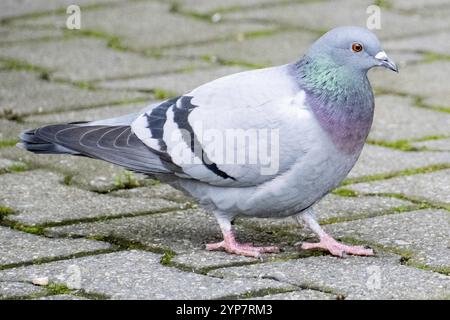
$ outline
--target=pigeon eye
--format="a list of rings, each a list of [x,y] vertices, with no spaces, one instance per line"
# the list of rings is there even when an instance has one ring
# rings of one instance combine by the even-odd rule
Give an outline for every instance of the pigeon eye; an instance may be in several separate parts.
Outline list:
[[[358,43],[353,43],[351,48],[352,50],[352,51],[356,52],[360,52],[364,49],[363,48],[362,44]]]

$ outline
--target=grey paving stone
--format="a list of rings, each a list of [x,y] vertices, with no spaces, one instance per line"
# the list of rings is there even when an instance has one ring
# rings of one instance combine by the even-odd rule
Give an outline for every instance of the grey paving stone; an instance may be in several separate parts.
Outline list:
[[[71,4],[73,4],[73,1],[69,0],[45,1],[47,0],[3,0],[1,6],[0,18],[20,16],[29,14],[55,10],[63,8],[64,9]],[[101,1],[93,0],[80,0],[76,3],[81,6],[91,4],[105,3],[109,3],[116,2],[113,0],[99,0]]]
[[[116,191],[110,193],[111,196],[116,196],[134,198],[146,198],[150,199],[157,198],[163,198],[172,201],[183,203],[190,202],[194,202],[194,199],[188,196],[166,184],[162,183],[157,183],[149,187],[141,187],[130,189],[124,189]]]
[[[237,11],[249,7],[255,8],[255,7],[268,4],[274,4],[273,0],[228,0],[225,2],[221,0],[178,0],[174,3],[178,3],[181,10],[185,10],[189,12],[206,13],[211,13],[230,10]]]
[[[382,216],[363,220],[356,222],[346,222],[328,226],[328,228],[334,235],[339,237],[346,236],[367,242],[380,244],[384,246],[401,250],[412,253],[412,262],[436,268],[446,268],[450,271],[450,212],[442,210],[437,210],[427,209],[386,216]]]
[[[359,159],[355,166],[349,174],[348,178],[353,178],[380,174],[384,174],[401,171],[407,169],[415,169],[436,164],[449,163],[450,159],[450,154],[447,152],[407,152],[371,145],[365,145],[365,146]]]
[[[0,158],[0,174],[3,173],[8,172],[8,170],[10,170],[14,168],[26,168],[26,166],[24,163],[15,161],[12,161],[8,159]]]
[[[319,221],[326,221],[327,219],[340,218],[347,218],[349,219],[363,215],[376,215],[401,207],[413,205],[410,202],[398,199],[383,197],[371,197],[367,196],[349,197],[343,197],[330,194],[326,196],[323,200],[318,203],[315,207],[316,214]]]
[[[75,108],[88,107],[94,105],[107,105],[108,102],[115,102],[129,99],[144,98],[149,95],[133,92],[101,90],[94,91],[77,88],[68,84],[48,82],[38,79],[38,75],[21,71],[11,71],[7,72],[0,72],[0,81],[2,85],[0,88],[0,114],[7,110],[11,110],[17,114],[46,112],[58,110],[70,110]]]
[[[401,265],[397,263],[397,259],[387,258],[383,256],[374,258],[360,257],[349,257],[344,259],[326,256],[293,260],[285,262],[266,263],[248,266],[219,269],[209,272],[210,275],[236,279],[248,278],[255,279],[266,277],[272,277],[280,281],[303,287],[311,287],[331,290],[335,293],[344,296],[348,299],[426,299],[441,298],[450,294],[450,277],[435,273]]]
[[[40,265],[1,271],[0,279],[19,279],[26,280],[37,276],[47,276],[53,282],[63,283],[68,276],[66,270],[69,265],[74,265],[79,268],[81,275],[81,288],[89,293],[99,293],[107,295],[114,299],[211,299],[244,294],[248,292],[266,289],[289,289],[294,287],[267,279],[228,279],[224,280],[188,272],[183,272],[176,269],[163,266],[159,263],[162,255],[139,251],[122,252],[93,256],[65,261],[56,262]]]
[[[337,26],[350,25],[366,26],[367,15],[366,10],[368,6],[374,3],[370,0],[345,0],[336,5],[334,1],[320,2],[295,3],[291,5],[252,10],[233,12],[225,15],[224,19],[240,20],[245,19],[259,19],[273,21],[279,23],[302,28],[311,28],[325,31]],[[437,30],[441,30],[448,27],[450,22],[443,19],[436,19],[432,16],[422,14],[420,10],[413,15],[403,15],[392,11],[382,10],[381,30],[376,30],[381,38],[390,38],[409,35]]]
[[[441,6],[447,4],[448,6],[448,1],[446,0],[397,0],[393,1],[388,2],[392,7],[394,9],[406,10],[415,12],[422,9],[430,8],[436,10],[440,10]]]
[[[83,12],[83,28],[116,35],[121,37],[125,45],[131,48],[137,49],[158,48],[162,46],[175,45],[197,42],[201,42],[230,37],[236,37],[245,32],[273,29],[272,24],[251,22],[233,23],[213,23],[169,12],[171,6],[169,2],[163,3],[153,2],[146,2],[124,3],[120,6],[112,6],[106,9]],[[63,28],[66,18],[64,14],[25,21],[27,25],[53,25]]]
[[[128,213],[145,212],[180,208],[180,204],[161,199],[122,198],[99,194],[60,184],[63,176],[50,172],[38,170],[20,173],[0,175],[0,184],[8,186],[0,191],[0,200],[2,204],[14,210],[17,214],[9,216],[9,219],[31,225],[68,220],[106,216],[115,216]]]
[[[311,33],[300,31],[286,31],[274,33],[270,35],[239,39],[234,39],[227,41],[217,42],[200,45],[188,45],[181,48],[168,49],[164,52],[175,57],[180,55],[184,56],[203,57],[208,56],[212,58],[219,58],[230,61],[242,61],[269,66],[289,63],[298,60],[312,43],[316,40],[317,36]]]
[[[70,255],[83,252],[88,252],[110,248],[109,244],[97,241],[82,239],[50,239],[14,230],[0,226],[0,254],[0,265],[7,265],[25,262],[43,258],[47,258]]]
[[[212,268],[221,267],[229,265],[234,265],[242,263],[248,263],[253,262],[256,260],[251,258],[235,255],[231,255],[224,252],[214,251],[198,250],[183,254],[177,255],[171,261],[176,264],[181,265],[186,268],[190,268],[194,271],[199,271],[206,268]]]
[[[41,287],[36,286],[29,283],[24,282],[4,281],[0,281],[0,299],[15,298],[32,295],[32,294],[36,294],[43,293],[45,290]]]
[[[81,121],[90,121],[94,120],[111,118],[121,116],[130,113],[140,112],[146,106],[156,102],[151,101],[149,102],[135,103],[123,105],[101,107],[82,110],[77,110],[47,114],[39,115],[32,115],[26,118],[26,122],[31,122],[28,126],[29,129],[34,124],[40,124],[61,123]]]
[[[425,174],[418,174],[409,176],[397,177],[392,179],[365,183],[356,184],[349,186],[351,189],[362,192],[383,193],[399,193],[411,196],[427,199],[431,201],[450,204],[450,169],[447,169]]]
[[[319,291],[306,289],[306,290],[295,291],[286,293],[282,293],[269,295],[261,297],[253,298],[251,299],[258,300],[332,300],[336,299],[336,296]]]
[[[193,259],[199,250],[203,251],[207,242],[221,241],[221,234],[216,221],[212,215],[200,209],[180,211],[182,212],[157,214],[149,216],[129,218],[115,220],[49,228],[45,230],[49,235],[62,236],[107,236],[119,238],[141,243],[147,246],[173,250],[181,255],[175,259],[181,263],[196,269],[207,267],[213,267],[219,264],[227,264],[242,261],[234,256],[222,255],[217,253],[205,252],[200,253],[201,259]],[[248,219],[240,218],[236,220],[237,237],[240,242],[251,242],[261,245],[275,244],[281,247],[288,253],[296,253],[295,243],[311,235],[299,229],[297,223],[292,219]],[[317,213],[320,220],[324,221],[335,218],[354,218],[361,215],[374,215],[399,206],[408,205],[408,202],[394,199],[373,197],[355,198],[343,198],[335,196],[328,196],[326,200],[318,205]],[[281,227],[282,233],[273,231],[272,226]]]
[[[450,151],[450,139],[441,139],[437,140],[432,140],[412,143],[413,146],[418,147],[425,147],[434,150],[446,151]]]
[[[148,57],[144,57],[135,53],[119,51],[107,48],[106,41],[92,38],[70,38],[65,40],[40,42],[31,42],[13,45],[2,48],[1,53],[2,57],[21,60],[53,70],[52,77],[66,79],[73,81],[78,81],[101,80],[111,78],[154,74],[172,70],[177,70],[188,67],[196,67],[207,63],[203,61],[196,61],[180,58],[167,60],[163,58],[157,59]]]
[[[0,26],[0,37],[2,40],[0,47],[6,47],[10,45],[15,42],[23,41],[40,40],[63,36],[63,32],[61,30],[53,29],[46,29],[26,28],[10,27]]]
[[[447,109],[447,113],[449,109],[450,111],[450,91],[446,91],[448,92],[440,92],[434,95],[425,98],[424,101],[427,105],[438,107],[443,107]]]
[[[103,193],[117,189],[117,184],[119,181],[126,182],[128,173],[125,169],[103,161],[93,159],[76,157],[65,155],[40,155],[29,152],[17,147],[0,148],[0,155],[6,158],[22,162],[34,168],[42,168],[59,172],[65,176],[69,184],[74,185],[89,190]],[[145,185],[147,178],[143,175],[133,173],[131,176],[133,182],[137,182],[141,185]],[[37,126],[27,126],[28,129]]]
[[[155,248],[169,249],[181,254],[199,250],[205,250],[205,243],[221,241],[222,237],[219,227],[214,216],[200,209],[190,209],[181,211],[107,221],[49,228],[45,230],[49,235],[62,236],[109,236],[136,242]],[[276,244],[288,250],[292,249],[295,242],[299,241],[301,235],[282,235],[259,231],[240,223],[236,223],[237,239],[241,242],[252,242],[258,245],[267,245]],[[217,260],[214,255],[207,255],[208,263],[216,264]],[[229,259],[223,261],[225,264]]]
[[[37,123],[30,122],[26,123],[22,122],[11,121],[4,119],[0,119],[0,141],[3,140],[13,140],[18,141],[19,137],[18,139],[19,134],[23,131],[37,126]]]
[[[432,52],[445,55],[448,55],[450,51],[450,36],[449,32],[444,31],[425,35],[417,35],[402,39],[391,40],[384,43],[384,47],[387,52],[391,50],[416,51],[428,52]]]
[[[247,70],[247,69],[240,67],[218,67],[220,68],[208,69],[197,69],[189,72],[177,73],[171,73],[152,76],[148,76],[140,78],[133,78],[122,80],[112,80],[99,83],[98,86],[102,88],[113,89],[128,89],[139,90],[162,89],[178,94],[183,94],[192,90],[198,86],[205,83],[227,75]]]
[[[316,204],[314,208],[318,221],[323,224],[334,223],[338,220],[343,219],[347,220],[358,219],[365,217],[381,215],[400,207],[413,206],[411,202],[393,198],[373,196],[367,196],[347,197],[337,196],[333,194],[329,194]],[[298,223],[290,217],[282,219],[245,219],[242,223],[247,224],[249,223],[260,228],[264,228],[269,229],[273,226],[280,227],[286,227],[285,231],[291,232],[298,235],[299,240],[304,234],[298,228]],[[237,220],[238,222],[242,220]]]
[[[449,106],[449,99],[450,92],[447,79],[450,71],[450,62],[441,61],[437,61],[432,63],[419,64],[406,67],[398,73],[382,72],[385,70],[374,70],[371,79],[373,87],[391,91],[403,93],[425,97],[425,102],[434,105]]]
[[[139,242],[150,247],[156,247],[174,250],[176,253],[186,253],[192,250],[204,249],[204,243],[220,240],[220,230],[213,216],[201,210],[188,210],[145,216],[98,222],[50,228],[46,229],[47,233],[51,235],[90,236],[110,236],[131,241]]]
[[[54,295],[41,297],[36,300],[88,300],[88,299],[72,295],[64,294],[60,294],[62,295]]]
[[[415,139],[429,136],[446,135],[450,135],[450,114],[429,110],[422,108],[415,107],[413,99],[389,95],[384,95],[376,98],[375,105],[376,105],[374,120],[370,134],[369,139],[377,140],[392,141],[406,139]]]

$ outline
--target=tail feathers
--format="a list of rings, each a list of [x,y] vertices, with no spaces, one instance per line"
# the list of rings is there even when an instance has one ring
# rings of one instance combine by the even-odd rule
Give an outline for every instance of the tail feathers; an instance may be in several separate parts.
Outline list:
[[[21,142],[17,144],[17,146],[26,150],[39,154],[78,154],[78,152],[71,150],[60,145],[55,144],[44,140],[40,138],[35,135],[35,129],[23,132],[19,135]]]
[[[133,171],[149,174],[160,173],[173,173],[158,155],[153,152],[140,140],[134,134],[129,126],[86,125],[74,124],[60,124],[47,126],[24,132],[20,136],[21,141],[18,146],[35,153],[52,154],[65,154],[80,155],[103,160],[119,165]]]

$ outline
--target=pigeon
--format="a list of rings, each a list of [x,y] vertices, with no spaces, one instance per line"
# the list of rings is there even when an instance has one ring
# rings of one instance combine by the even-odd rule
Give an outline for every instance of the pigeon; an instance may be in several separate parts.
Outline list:
[[[346,245],[337,241],[322,229],[315,218],[314,205],[343,181],[358,159],[372,124],[374,109],[374,97],[367,75],[369,69],[380,66],[398,72],[396,64],[387,56],[375,34],[365,28],[349,26],[334,28],[317,39],[299,60],[285,65],[241,72],[223,77],[202,85],[183,95],[151,105],[136,113],[103,120],[50,125],[22,132],[18,146],[35,153],[77,155],[103,160],[146,175],[166,183],[196,199],[200,205],[215,216],[223,235],[222,241],[205,245],[207,250],[224,250],[229,253],[257,258],[264,253],[276,253],[281,250],[275,246],[258,247],[250,243],[238,243],[232,223],[236,217],[279,218],[292,217],[299,223],[308,227],[319,237],[316,243],[302,243],[299,250],[320,249],[341,257],[347,254],[369,256],[375,253],[368,247]]]

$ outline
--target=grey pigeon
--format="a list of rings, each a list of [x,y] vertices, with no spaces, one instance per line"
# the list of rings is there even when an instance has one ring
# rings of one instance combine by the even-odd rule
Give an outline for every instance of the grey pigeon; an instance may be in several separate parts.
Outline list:
[[[300,60],[291,64],[233,74],[207,83],[181,96],[148,106],[140,112],[116,118],[89,122],[50,125],[21,133],[19,146],[36,153],[78,155],[104,160],[133,171],[143,173],[167,183],[193,197],[216,217],[223,234],[223,241],[206,245],[207,250],[223,249],[230,253],[256,257],[265,252],[278,252],[278,247],[257,247],[236,242],[231,221],[237,216],[279,218],[292,216],[300,223],[305,224],[319,236],[319,243],[302,243],[302,249],[323,249],[338,257],[346,253],[357,255],[374,255],[371,249],[349,246],[339,243],[326,233],[315,220],[313,206],[344,179],[357,161],[371,126],[374,112],[374,97],[366,74],[370,68],[381,66],[397,72],[397,67],[382,49],[376,36],[368,30],[360,27],[339,27],[330,31],[317,40]]]

